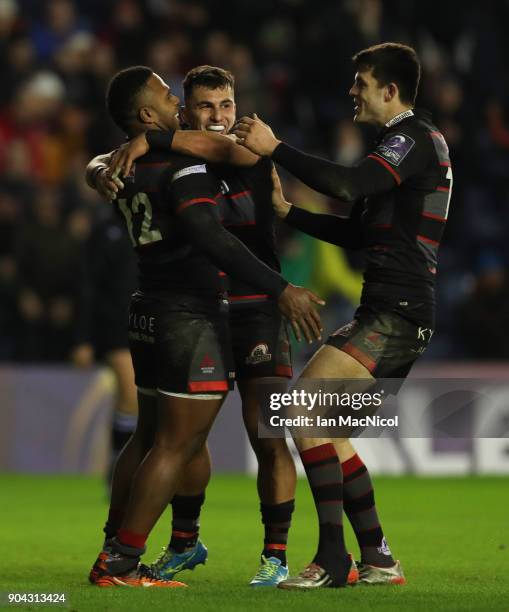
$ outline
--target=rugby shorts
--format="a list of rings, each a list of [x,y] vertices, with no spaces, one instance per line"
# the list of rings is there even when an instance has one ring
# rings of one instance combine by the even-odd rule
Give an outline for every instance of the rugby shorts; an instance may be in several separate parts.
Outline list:
[[[266,377],[284,377],[291,378],[293,374],[292,365],[291,349],[288,332],[287,324],[273,300],[264,302],[243,304],[239,303],[231,304],[229,317],[236,376],[237,380]]]
[[[233,388],[235,378],[228,322],[228,301],[219,299],[204,299],[191,296],[155,296],[136,292],[131,299],[129,310],[128,336],[135,374],[135,383],[139,389],[145,391],[154,389],[167,394],[206,396],[225,393]]]
[[[397,302],[380,305],[362,304],[355,313],[354,320],[335,331],[328,339],[326,343],[339,349],[352,356],[368,370],[374,378],[405,378],[416,360],[425,352],[433,334],[433,314],[431,305],[418,303],[414,304],[405,301],[405,308],[399,306]]]

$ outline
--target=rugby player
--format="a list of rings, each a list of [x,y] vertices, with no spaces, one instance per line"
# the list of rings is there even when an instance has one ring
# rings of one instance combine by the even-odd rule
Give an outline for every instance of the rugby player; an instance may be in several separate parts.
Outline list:
[[[135,429],[137,418],[137,397],[131,356],[129,350],[125,321],[130,297],[137,286],[137,268],[135,256],[125,226],[110,207],[103,207],[88,240],[83,268],[83,276],[80,280],[82,298],[79,305],[75,337],[76,344],[71,353],[71,360],[76,367],[88,368],[96,361],[102,362],[108,366],[113,374],[115,383],[112,417],[110,421],[110,459],[107,474],[107,484],[110,489],[113,468],[120,453]],[[111,277],[111,269],[117,269],[115,277]]]
[[[148,154],[139,160],[131,176],[127,179],[117,201],[139,259],[140,286],[131,301],[129,312],[129,339],[138,390],[139,416],[137,428],[121,455],[115,470],[108,524],[120,523],[116,535],[101,552],[90,574],[90,581],[99,586],[145,586],[168,587],[186,586],[181,583],[162,579],[150,568],[139,564],[148,535],[166,506],[175,494],[183,468],[203,450],[208,432],[233,381],[227,318],[228,303],[224,296],[223,270],[234,278],[243,279],[259,291],[275,298],[281,311],[311,340],[311,333],[319,336],[319,318],[312,304],[321,301],[309,291],[289,285],[281,276],[258,259],[236,238],[222,226],[218,212],[219,182],[209,173],[205,164],[187,157],[167,152]],[[107,96],[108,109],[113,120],[130,136],[150,129],[149,133],[177,129],[179,101],[164,82],[147,67],[137,66],[119,72],[110,83]]]
[[[286,553],[287,538],[293,512],[296,477],[294,462],[284,439],[258,439],[258,404],[263,382],[271,377],[292,377],[290,349],[285,323],[274,300],[266,294],[261,294],[245,283],[231,279],[229,290],[230,322],[236,377],[242,400],[244,422],[258,461],[258,489],[262,519],[265,533],[260,568],[251,582],[251,586],[274,586],[288,576]],[[274,213],[271,202],[271,161],[260,158],[252,168],[215,167],[215,171],[221,179],[223,225],[240,239],[252,252],[273,269],[280,270],[274,235]],[[191,70],[184,79],[185,107],[181,112],[181,118],[191,129],[227,134],[235,123],[234,76],[229,72],[218,67],[201,66]],[[180,488],[172,501],[173,517],[173,532],[169,545],[154,565],[162,577],[171,578],[179,571],[192,568],[206,559],[206,549],[198,538],[198,521],[205,490],[190,496],[189,489],[198,490],[197,483],[188,477],[184,489]],[[95,174],[95,186],[108,197],[115,197],[120,184],[109,176],[101,156],[89,163],[89,174]],[[202,475],[202,482],[209,482]]]
[[[355,122],[372,124],[379,129],[378,140],[371,153],[351,168],[306,154],[278,140],[269,127],[258,119],[242,118],[234,132],[243,144],[257,154],[269,157],[314,189],[329,196],[354,203],[350,218],[310,213],[285,201],[276,184],[274,199],[278,215],[291,225],[319,239],[347,248],[365,248],[367,259],[361,303],[352,322],[338,329],[316,353],[301,375],[302,384],[308,379],[351,379],[404,378],[417,358],[424,352],[433,334],[435,303],[434,287],[437,268],[437,253],[448,214],[452,185],[452,173],[447,144],[428,113],[414,108],[420,75],[420,64],[414,49],[397,43],[385,43],[362,50],[353,57],[355,79],[349,93],[355,104]],[[296,440],[314,497],[320,526],[318,551],[313,561],[299,576],[280,583],[279,588],[307,589],[345,585],[351,566],[344,546],[342,521],[343,507],[353,526],[361,550],[360,581],[372,584],[402,584],[405,580],[400,563],[393,559],[379,522],[368,470],[348,440],[308,439]]]

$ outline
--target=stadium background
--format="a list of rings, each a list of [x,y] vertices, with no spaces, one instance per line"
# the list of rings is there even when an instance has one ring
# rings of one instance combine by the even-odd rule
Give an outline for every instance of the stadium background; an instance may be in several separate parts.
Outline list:
[[[84,372],[72,368],[69,357],[81,328],[82,271],[88,238],[106,206],[84,182],[84,167],[91,156],[113,149],[123,137],[105,115],[103,91],[115,70],[133,64],[150,64],[180,96],[182,76],[194,65],[208,63],[231,69],[235,73],[238,116],[256,111],[281,138],[305,150],[348,164],[366,152],[373,134],[354,125],[348,90],[353,80],[349,57],[360,48],[389,39],[414,44],[424,64],[418,105],[430,109],[450,146],[455,179],[449,222],[440,255],[437,328],[430,348],[422,360],[422,367],[459,376],[476,376],[481,372],[507,378],[509,350],[508,214],[509,136],[507,63],[509,59],[509,2],[382,0],[221,0],[0,0],[0,361],[0,470],[6,473],[101,474],[107,462],[107,426],[113,382],[100,365]],[[507,506],[507,480],[424,480],[413,478],[378,482],[415,500],[415,508],[404,507],[419,521],[433,520],[441,536],[420,546],[441,546],[444,537],[469,537],[474,548],[495,535],[501,541],[499,553],[481,556],[486,567],[507,567],[507,521],[492,508]],[[79,537],[91,539],[104,514],[103,488],[98,476],[38,479],[6,474],[1,479],[6,501],[2,535],[8,547],[34,550],[35,566],[44,568],[54,541],[45,536],[31,494],[53,523],[78,516],[88,527]],[[314,289],[329,302],[322,315],[327,331],[350,317],[360,294],[359,257],[282,228],[280,237],[285,275],[294,282]],[[359,443],[367,463],[379,472],[453,474],[509,472],[508,443],[503,441],[469,440],[463,444],[438,449],[428,440],[414,441],[399,451],[378,440]],[[255,466],[242,430],[236,396],[232,396],[211,437],[215,471],[254,471]],[[257,522],[253,482],[220,477],[211,485],[210,525],[229,515],[217,500],[242,490]],[[316,210],[337,210],[337,205],[284,175],[287,198]],[[471,504],[477,490],[484,494],[492,527],[479,523],[476,535],[467,516],[455,512],[454,504]],[[454,588],[422,609],[449,603],[448,609],[483,609],[483,592],[469,589],[461,607],[455,608]],[[45,581],[28,581],[25,557],[13,562],[13,580],[40,589],[55,586],[55,573]],[[396,539],[407,559],[412,555],[409,527],[387,493],[387,508],[404,526]],[[490,570],[490,596],[504,592]],[[75,559],[68,567],[68,580],[84,569]],[[474,562],[465,552],[460,567],[474,573]],[[297,518],[296,537],[303,541],[306,525]],[[423,590],[401,608],[415,610]],[[433,516],[433,499],[443,500],[443,512]],[[435,566],[437,579],[450,569],[446,562]],[[63,543],[74,537],[70,529],[57,531]],[[311,509],[309,496],[301,484],[302,505]],[[299,364],[310,355],[307,348],[297,350]],[[59,500],[60,515],[54,516],[53,496]],[[208,592],[210,606],[223,605]],[[379,609],[397,609],[389,599]],[[98,546],[95,539],[84,565]],[[98,504],[83,510],[92,497]],[[249,513],[240,501],[239,511]]]
[[[420,363],[434,362],[441,371],[444,362],[502,360],[509,358],[508,318],[509,286],[506,271],[508,225],[509,126],[504,115],[509,93],[504,71],[509,55],[503,24],[509,21],[509,2],[480,3],[357,0],[311,3],[303,0],[227,1],[222,2],[151,0],[146,1],[0,0],[0,62],[2,78],[0,101],[0,345],[1,374],[5,381],[0,417],[5,438],[18,447],[10,405],[29,420],[56,410],[61,423],[72,411],[73,402],[45,395],[32,379],[49,381],[47,373],[39,378],[32,368],[51,366],[49,389],[74,389],[76,406],[97,387],[97,372],[70,372],[70,354],[83,335],[83,274],[90,234],[105,214],[106,205],[85,185],[83,168],[92,156],[112,149],[124,138],[105,114],[104,91],[109,78],[118,68],[137,63],[149,64],[181,95],[181,80],[189,68],[205,62],[234,71],[239,116],[256,111],[289,143],[343,163],[351,163],[366,151],[373,134],[352,124],[352,104],[347,94],[352,80],[350,57],[359,48],[391,38],[416,45],[424,65],[418,105],[431,109],[450,146],[454,167],[455,184],[438,276],[438,321],[432,344]],[[284,274],[295,283],[311,287],[328,301],[323,313],[326,332],[349,319],[360,295],[360,256],[280,228]],[[285,175],[285,189],[290,200],[314,209],[337,210],[337,205]],[[40,441],[33,461],[43,469],[46,454]],[[294,347],[299,364],[311,354],[309,348]],[[60,427],[47,447],[52,448],[66,437]],[[99,373],[101,396],[108,393],[108,379]],[[240,463],[218,456],[220,469]],[[100,464],[95,450],[87,466],[97,469]],[[75,378],[87,382],[81,395],[76,392]],[[235,420],[238,411],[234,408],[226,421]],[[62,459],[58,469],[73,469]],[[86,445],[86,426],[80,434]]]

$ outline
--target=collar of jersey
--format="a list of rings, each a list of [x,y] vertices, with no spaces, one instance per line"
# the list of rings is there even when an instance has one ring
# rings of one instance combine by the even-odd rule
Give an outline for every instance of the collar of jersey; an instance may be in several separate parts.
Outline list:
[[[409,109],[397,115],[387,122],[385,125],[386,128],[389,128],[399,123],[405,119],[409,117],[414,116],[414,113],[412,109]]]

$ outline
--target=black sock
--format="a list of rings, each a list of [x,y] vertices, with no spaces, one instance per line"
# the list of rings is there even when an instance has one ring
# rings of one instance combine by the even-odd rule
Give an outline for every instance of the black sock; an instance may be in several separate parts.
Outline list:
[[[177,553],[182,553],[187,548],[195,546],[198,539],[200,523],[199,522],[200,511],[205,499],[205,493],[194,496],[185,496],[175,495],[171,503],[173,515],[172,524],[172,533],[169,547]]]
[[[294,499],[280,504],[267,504],[261,503],[260,508],[265,529],[263,556],[267,558],[272,557],[278,558],[283,565],[287,565],[286,553],[288,533],[295,504]]]
[[[107,570],[110,575],[123,575],[128,573],[137,568],[141,556],[145,553],[147,547],[135,547],[124,544],[116,538],[114,538],[111,543],[113,553],[105,562]]]
[[[342,471],[338,456],[332,443],[326,443],[301,452],[301,457],[314,499],[319,521],[319,540],[317,552],[313,561],[327,571],[332,580],[331,586],[345,586],[349,572],[350,562],[345,546],[342,521],[343,509],[342,505],[343,489]]]

